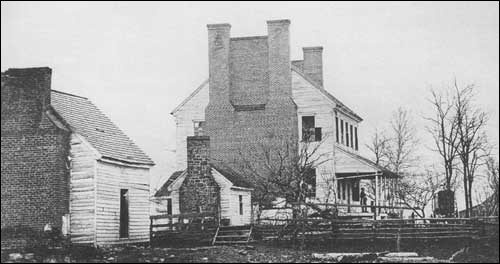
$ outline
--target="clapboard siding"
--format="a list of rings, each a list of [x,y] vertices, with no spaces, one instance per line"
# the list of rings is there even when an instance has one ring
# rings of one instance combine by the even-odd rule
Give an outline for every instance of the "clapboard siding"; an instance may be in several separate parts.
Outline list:
[[[189,100],[175,113],[176,125],[176,150],[177,170],[184,170],[187,166],[187,136],[194,136],[194,120],[205,120],[205,108],[208,104],[209,99],[208,88],[208,82],[206,82],[196,94]]]
[[[233,183],[226,178],[216,170],[212,168],[212,174],[215,180],[220,187],[220,194],[221,202],[220,206],[221,210],[221,219],[230,219],[231,225],[245,225],[251,223],[251,190],[235,190]],[[244,207],[243,210],[244,214],[242,215],[239,214],[239,195],[243,195],[243,203]]]
[[[96,223],[96,244],[100,245],[105,244],[121,243],[142,242],[149,241],[149,169],[132,167],[100,161],[97,161],[97,182]],[[129,199],[129,238],[119,238],[120,217],[120,189],[128,189]]]
[[[70,180],[70,231],[71,241],[75,243],[94,243],[95,221],[95,175],[96,163],[94,153],[89,144],[76,134],[72,134],[70,144],[71,167]]]

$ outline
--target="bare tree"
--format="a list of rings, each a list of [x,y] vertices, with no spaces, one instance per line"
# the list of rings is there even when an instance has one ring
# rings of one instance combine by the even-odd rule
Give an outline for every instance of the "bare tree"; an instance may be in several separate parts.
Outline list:
[[[418,140],[416,134],[416,129],[414,125],[409,111],[400,107],[393,114],[391,122],[391,128],[390,137],[388,143],[387,151],[388,167],[397,174],[413,167],[416,161],[417,161],[416,152],[418,144]]]
[[[454,97],[448,92],[444,94],[436,91],[437,90],[431,90],[432,97],[428,100],[432,105],[434,112],[434,116],[425,118],[431,123],[426,128],[433,138],[435,147],[434,149],[441,157],[444,165],[445,187],[446,190],[451,190],[454,185],[456,180],[456,176],[454,173],[456,159],[458,155],[458,125],[455,107]]]
[[[499,185],[500,179],[499,177],[500,173],[499,164],[498,160],[495,160],[491,155],[486,162],[486,170],[488,182],[489,191],[487,192],[489,197],[486,199],[489,199],[488,203],[486,204],[488,213],[488,215],[498,215],[499,211]]]
[[[466,217],[470,217],[472,205],[472,194],[474,178],[477,170],[480,166],[484,165],[490,151],[486,136],[485,129],[488,119],[487,113],[474,104],[474,85],[468,85],[463,88],[459,88],[455,80],[456,99],[455,106],[458,130],[458,156],[461,162],[461,171],[463,176],[466,210]]]
[[[375,132],[372,137],[371,140],[370,144],[365,144],[366,147],[371,151],[374,156],[374,162],[379,165],[384,166],[387,164],[387,157],[388,151],[389,139],[385,132],[377,129],[376,128]]]
[[[402,180],[400,184],[399,192],[399,196],[402,203],[413,209],[414,212],[420,217],[425,218],[425,209],[432,200],[437,193],[442,184],[440,180],[439,174],[433,170],[429,169],[423,174],[412,175],[412,177],[407,177]]]

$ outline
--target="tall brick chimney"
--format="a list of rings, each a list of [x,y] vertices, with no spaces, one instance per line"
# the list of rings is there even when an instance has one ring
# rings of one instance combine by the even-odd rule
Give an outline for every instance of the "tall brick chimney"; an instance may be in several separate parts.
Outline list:
[[[283,20],[273,20],[267,21],[268,37],[269,83],[270,94],[271,98],[276,97],[281,97],[292,96],[290,61],[290,35],[289,30],[290,20],[287,19]]]
[[[220,188],[211,173],[210,160],[210,138],[207,136],[192,136],[187,138],[187,174],[185,179],[180,188],[180,209],[181,213],[205,212],[218,212],[219,208],[220,194]]]
[[[303,69],[304,73],[319,85],[323,88],[323,66],[322,57],[323,47],[303,47]]]
[[[43,113],[47,109],[50,104],[51,96],[51,76],[52,70],[47,67],[42,67],[38,68],[12,68],[2,73],[1,79],[2,123],[2,131],[7,130],[19,130],[32,129],[38,127],[40,121]]]
[[[230,36],[230,31],[231,25],[226,23],[221,24],[211,24],[207,25],[208,31],[209,57],[209,88],[209,101],[223,101],[229,103],[230,82],[229,69]]]

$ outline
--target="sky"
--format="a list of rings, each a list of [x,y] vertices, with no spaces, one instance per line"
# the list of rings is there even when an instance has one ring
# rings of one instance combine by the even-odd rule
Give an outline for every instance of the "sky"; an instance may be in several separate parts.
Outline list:
[[[455,78],[460,85],[476,84],[477,103],[490,114],[488,134],[498,158],[499,119],[499,2],[330,2],[116,2],[78,2],[74,3],[52,2],[1,2],[1,70],[17,67],[38,67],[47,66],[53,69],[52,89],[88,97],[142,148],[153,158],[157,165],[153,172],[153,186],[169,175],[175,165],[175,122],[170,112],[208,77],[208,60],[207,23],[231,23],[231,37],[267,35],[266,21],[274,19],[291,19],[291,59],[301,59],[303,46],[324,46],[324,78],[325,88],[365,119],[360,127],[360,145],[366,144],[376,128],[386,128],[392,112],[399,107],[404,107],[412,112],[417,133],[421,140],[420,151],[424,165],[435,161],[435,154],[429,150],[433,142],[425,129],[427,123],[423,117],[433,114],[429,102],[430,88],[443,89],[450,86]],[[368,156],[366,149],[361,149],[362,154]]]

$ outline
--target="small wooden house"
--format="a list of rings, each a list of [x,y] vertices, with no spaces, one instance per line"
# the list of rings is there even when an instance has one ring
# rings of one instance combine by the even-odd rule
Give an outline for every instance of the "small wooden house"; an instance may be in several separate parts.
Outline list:
[[[52,91],[52,106],[71,132],[70,149],[70,199],[69,232],[72,242],[81,243],[89,243],[100,245],[116,243],[145,242],[149,240],[149,170],[155,163],[141,150],[89,100],[85,98],[60,92]]]
[[[209,137],[205,136],[195,136],[187,138],[187,169],[174,172],[160,189],[154,194],[153,201],[156,205],[156,213],[174,215],[188,213],[217,212],[223,224],[224,223],[236,226],[247,225],[251,223],[252,219],[252,212],[251,197],[253,189],[251,184],[245,180],[243,176],[221,163],[210,161],[209,154]]]
[[[11,230],[17,238],[19,229],[27,230],[27,237],[43,230],[45,226],[49,225],[69,236],[73,243],[85,243],[97,245],[149,241],[149,170],[154,164],[151,159],[87,98],[52,90],[50,86],[52,72],[50,68],[29,68],[25,69],[10,69],[2,74],[2,246],[5,235]]]

